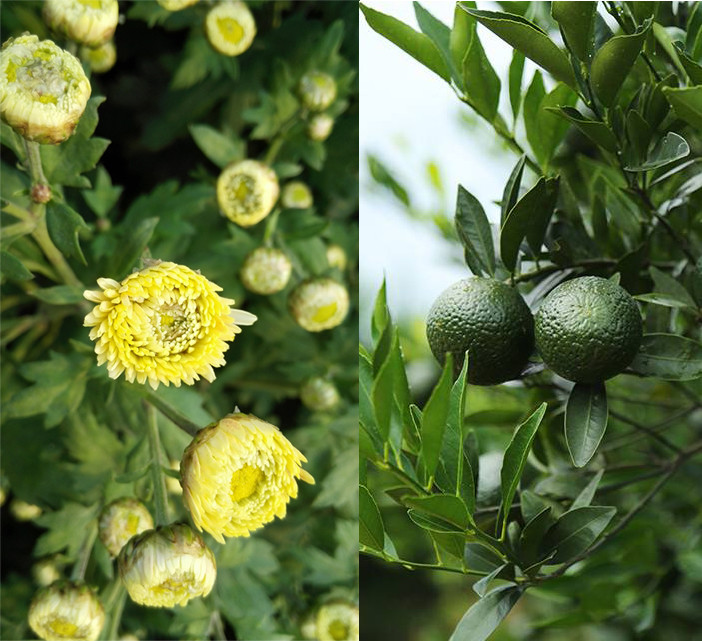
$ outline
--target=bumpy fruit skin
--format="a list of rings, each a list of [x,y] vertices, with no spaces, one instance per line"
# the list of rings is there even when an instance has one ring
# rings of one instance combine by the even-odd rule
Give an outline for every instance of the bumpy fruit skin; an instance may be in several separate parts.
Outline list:
[[[446,353],[453,353],[455,374],[459,373],[462,367],[465,352],[469,350],[468,382],[478,385],[494,385],[517,377],[525,366],[534,344],[532,314],[524,301],[516,290],[496,280],[476,277],[459,281],[445,290],[435,301],[427,316],[427,338],[434,356],[443,364]]]
[[[536,315],[535,322],[536,345],[544,361],[554,372],[571,381],[583,383],[593,383],[608,379],[623,371],[631,362],[639,349],[643,332],[641,315],[633,298],[620,286],[606,279],[588,276],[574,279],[561,284],[546,297]]]

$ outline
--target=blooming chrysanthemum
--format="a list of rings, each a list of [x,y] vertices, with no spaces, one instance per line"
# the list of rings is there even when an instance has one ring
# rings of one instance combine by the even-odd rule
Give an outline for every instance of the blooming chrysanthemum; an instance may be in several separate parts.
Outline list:
[[[348,603],[341,601],[335,601],[321,606],[318,611],[316,618],[316,625],[317,639],[321,641],[359,641],[359,611],[357,607]]]
[[[184,501],[197,528],[208,531],[219,543],[224,543],[224,537],[246,536],[275,518],[284,518],[289,500],[297,497],[298,490],[297,479],[313,484],[315,479],[300,466],[306,459],[276,427],[251,415],[234,413],[205,428],[198,433],[186,450],[181,463],[181,474]]]
[[[43,12],[46,23],[54,30],[65,35],[73,41],[95,47],[100,46],[112,38],[119,20],[119,10],[117,0],[45,0]]]
[[[274,248],[260,247],[255,249],[246,256],[240,272],[241,281],[248,290],[257,294],[268,295],[276,293],[284,289],[290,278],[292,270],[292,264],[284,252]]]
[[[290,209],[307,209],[313,205],[313,195],[308,185],[301,181],[291,181],[285,185],[282,191],[281,200],[283,207]]]
[[[301,79],[299,85],[299,94],[304,106],[311,111],[320,112],[328,108],[335,100],[337,93],[337,87],[335,79],[330,74],[317,70],[313,70],[306,73]]]
[[[232,2],[222,2],[209,11],[205,21],[205,29],[208,40],[215,50],[227,56],[238,56],[250,47],[256,34],[256,26],[254,18],[247,5],[239,0]]]
[[[326,256],[329,266],[344,271],[347,265],[347,256],[345,251],[339,244],[330,244],[326,250]]]
[[[320,377],[315,377],[306,381],[300,390],[300,399],[305,406],[314,411],[318,411],[322,412],[331,410],[339,403],[340,397],[337,388],[332,382]]]
[[[321,114],[317,114],[308,121],[307,130],[307,135],[311,140],[323,142],[330,136],[334,125],[334,119],[328,114],[323,113]]]
[[[140,604],[155,607],[172,607],[176,605],[185,606],[190,599],[208,595],[214,585],[216,577],[216,565],[214,556],[201,537],[186,524],[173,524],[145,532],[131,539],[120,552],[118,563],[120,575],[132,600]]]
[[[349,309],[349,299],[348,292],[343,285],[330,278],[315,278],[301,282],[293,291],[288,300],[290,312],[297,323],[304,329],[310,332],[317,332],[337,327],[345,318]]]
[[[104,73],[110,70],[115,64],[117,57],[116,47],[113,40],[111,40],[95,48],[84,46],[80,47],[79,54],[81,60],[87,62],[92,72],[97,73]]]
[[[165,9],[172,12],[179,11],[195,4],[200,0],[157,0],[159,5]]]
[[[99,538],[106,547],[112,557],[116,557],[124,545],[134,536],[154,527],[153,519],[145,505],[136,499],[127,497],[123,497],[115,500],[104,507],[99,518],[98,527]]]
[[[78,641],[97,641],[105,621],[104,609],[92,588],[82,582],[59,581],[41,589],[35,595],[29,608],[28,619],[30,627],[42,639],[49,641],[71,640]]]
[[[41,507],[15,498],[10,504],[9,509],[14,518],[19,521],[29,521],[38,518],[43,512]]]
[[[49,40],[40,41],[36,35],[26,35],[6,41],[0,53],[0,117],[28,140],[44,143],[58,144],[70,137],[84,111],[91,92],[90,84],[78,59]]]
[[[32,567],[31,572],[36,583],[40,586],[47,586],[59,580],[61,576],[61,573],[58,567],[56,555],[39,559]]]
[[[160,383],[180,385],[182,381],[191,386],[201,376],[211,382],[215,379],[213,368],[225,365],[224,353],[240,329],[237,325],[251,325],[257,318],[248,312],[229,308],[234,301],[217,295],[221,288],[187,267],[168,262],[153,261],[147,267],[128,276],[121,283],[107,278],[97,279],[101,290],[84,292],[84,297],[97,305],[85,318],[84,325],[91,328],[90,337],[94,342],[99,364],[107,363],[110,378],[116,379],[123,373],[129,382],[149,383],[155,390]]]
[[[258,161],[247,159],[230,165],[223,170],[217,181],[217,197],[219,206],[224,215],[232,221],[243,227],[249,227],[261,221],[271,212],[279,195],[279,184],[275,172],[268,166]]]

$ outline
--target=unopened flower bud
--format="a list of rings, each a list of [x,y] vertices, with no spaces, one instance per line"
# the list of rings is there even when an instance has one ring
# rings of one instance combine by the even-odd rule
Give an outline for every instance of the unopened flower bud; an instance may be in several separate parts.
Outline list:
[[[303,181],[293,181],[286,184],[282,191],[281,201],[283,206],[288,209],[305,209],[310,208],[313,204],[313,196],[309,187]]]
[[[45,0],[44,7],[44,18],[47,24],[55,31],[63,34],[71,40],[94,47],[98,47],[112,38],[119,20],[119,10],[117,0]]]
[[[26,35],[6,41],[0,53],[0,114],[2,119],[28,140],[43,143],[57,144],[70,137],[84,111],[91,92],[90,84],[78,59],[49,40],[41,41],[34,35]]]
[[[240,273],[241,282],[248,291],[263,295],[270,295],[282,291],[289,281],[292,270],[292,264],[284,252],[278,249],[261,247],[254,250],[247,255],[242,266]]]
[[[30,196],[32,201],[40,204],[44,204],[50,201],[52,197],[52,191],[49,185],[43,184],[35,184],[31,189]]]
[[[332,382],[320,377],[316,377],[310,379],[305,382],[300,391],[300,398],[303,404],[308,408],[314,411],[324,412],[331,410],[338,405],[340,398],[337,388]]]
[[[334,121],[332,117],[324,113],[322,114],[317,114],[308,121],[307,130],[307,135],[311,140],[323,142],[330,136],[334,125]]]
[[[249,227],[261,221],[271,212],[279,195],[279,184],[275,172],[265,164],[254,160],[244,160],[230,165],[223,170],[217,181],[217,197],[220,208],[224,215],[233,222],[243,227]]]
[[[151,515],[143,503],[133,498],[119,498],[104,507],[99,518],[98,529],[99,537],[113,558],[117,556],[124,545],[135,535],[153,528],[154,524]]]
[[[330,75],[322,71],[314,70],[306,73],[299,82],[299,95],[304,106],[311,111],[320,112],[328,108],[335,100],[337,93],[337,87],[335,79]]]
[[[176,605],[185,606],[190,599],[209,594],[216,580],[216,565],[214,556],[201,537],[186,524],[174,524],[145,532],[131,539],[120,552],[118,563],[120,575],[132,600],[139,604],[155,607],[172,607]]]
[[[92,72],[100,74],[108,71],[113,67],[116,62],[117,57],[116,48],[113,40],[111,40],[95,48],[84,46],[81,47],[79,53],[80,58],[88,64]]]
[[[291,294],[288,302],[290,311],[294,319],[301,327],[310,332],[317,332],[337,327],[345,318],[349,309],[349,299],[348,292],[343,285],[330,278],[315,278],[303,282],[296,287]]]
[[[357,607],[351,604],[340,601],[335,601],[323,605],[319,608],[316,619],[317,640],[322,641],[358,641],[360,632],[359,627],[359,611]]]
[[[209,11],[205,23],[205,29],[208,40],[215,50],[227,56],[238,56],[250,47],[256,34],[256,26],[254,18],[245,2],[237,1],[233,2],[222,2]]]
[[[32,567],[32,575],[36,583],[40,586],[47,586],[57,581],[61,578],[61,573],[58,568],[55,556],[40,558]]]
[[[199,2],[199,0],[157,0],[159,5],[163,8],[169,11],[173,12],[182,10]]]
[[[35,595],[29,608],[28,619],[30,627],[40,638],[49,641],[68,639],[79,641],[96,641],[104,625],[105,615],[103,607],[93,590],[83,582],[59,581],[41,589]]]
[[[345,251],[339,244],[330,244],[326,250],[327,261],[330,267],[339,269],[341,271],[345,271],[347,264],[347,256]]]
[[[16,520],[21,521],[29,521],[38,518],[42,513],[41,507],[26,502],[15,498],[10,504],[10,511]]]

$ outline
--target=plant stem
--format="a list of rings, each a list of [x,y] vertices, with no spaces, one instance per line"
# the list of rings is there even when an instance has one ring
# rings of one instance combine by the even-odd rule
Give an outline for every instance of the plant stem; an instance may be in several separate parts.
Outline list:
[[[154,501],[156,517],[155,521],[157,526],[165,525],[169,522],[168,511],[168,502],[165,481],[162,470],[160,437],[158,427],[156,410],[154,406],[147,403],[148,427],[148,434],[151,457],[151,473],[154,492]]]
[[[108,632],[106,639],[118,639],[118,633],[124,607],[126,600],[126,591],[121,581],[117,578],[118,586],[118,590],[115,604],[111,614]]]
[[[521,274],[513,279],[514,283],[526,282],[535,278],[569,268],[576,267],[606,267],[613,266],[618,262],[613,259],[587,259],[576,262],[568,266],[564,267],[557,265],[547,265],[532,271]]]
[[[149,407],[158,409],[161,413],[189,435],[194,436],[200,431],[201,427],[190,420],[177,409],[159,397],[151,389],[145,388],[142,390]]]
[[[280,207],[276,207],[272,214],[269,216],[262,241],[263,245],[268,247],[272,246],[272,238],[275,232],[281,211]]]
[[[421,569],[438,570],[466,575],[483,576],[487,574],[476,571],[435,564],[414,562],[390,557],[369,549],[362,545],[360,551],[372,557],[379,558],[388,563],[402,566],[408,569]]]
[[[270,166],[275,160],[280,150],[286,139],[287,134],[290,130],[297,122],[301,114],[301,110],[297,110],[287,121],[282,124],[278,132],[272,141],[267,152],[264,157],[263,161],[265,164]]]
[[[88,564],[97,535],[97,522],[93,520],[91,524],[82,546],[77,560],[72,570],[71,577],[70,577],[72,581],[81,581],[84,579]]]
[[[679,454],[683,451],[677,446],[665,437],[649,427],[629,418],[629,417],[618,412],[610,409],[609,414],[613,417],[622,422],[632,426],[637,430],[642,432],[658,441],[661,444],[677,454]]]
[[[44,174],[41,159],[39,143],[30,141],[23,139],[26,153],[27,160],[29,167],[29,171],[33,186],[38,185],[48,185],[48,182]]]
[[[219,610],[214,610],[211,615],[210,620],[210,629],[214,635],[214,639],[217,641],[226,641],[227,639],[222,619]]]

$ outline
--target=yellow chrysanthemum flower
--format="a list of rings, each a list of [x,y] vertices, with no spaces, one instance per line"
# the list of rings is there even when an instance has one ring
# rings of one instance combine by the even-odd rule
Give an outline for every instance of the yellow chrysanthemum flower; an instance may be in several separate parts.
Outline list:
[[[321,114],[317,114],[308,121],[307,130],[307,135],[311,140],[323,142],[330,136],[334,125],[334,119],[328,114],[323,113]]]
[[[19,521],[29,521],[38,518],[43,512],[41,507],[15,498],[10,504],[9,509],[14,518]]]
[[[290,209],[306,209],[312,207],[313,203],[313,195],[308,185],[301,181],[291,181],[285,185],[282,192],[281,201],[283,207]]]
[[[247,290],[262,295],[271,295],[284,289],[290,278],[292,271],[292,264],[284,252],[278,249],[272,248],[260,247],[249,253],[245,259],[240,272],[241,281]]]
[[[185,606],[190,599],[209,594],[216,580],[216,565],[214,556],[201,537],[185,524],[173,524],[145,532],[131,539],[120,552],[118,563],[120,575],[132,600],[139,604],[155,607],[172,607],[176,605]]]
[[[310,332],[317,332],[333,328],[342,323],[349,311],[349,299],[348,292],[343,285],[330,278],[316,278],[302,282],[293,290],[288,301],[290,312],[297,323],[304,329]]]
[[[257,318],[248,312],[229,308],[234,301],[217,295],[221,288],[187,267],[168,262],[153,261],[147,267],[128,276],[121,283],[104,277],[97,281],[102,290],[84,292],[84,297],[98,305],[85,317],[84,326],[91,327],[90,337],[94,342],[99,364],[107,363],[110,378],[116,379],[123,373],[129,382],[149,383],[155,390],[160,383],[179,387],[182,381],[191,386],[201,376],[212,383],[215,377],[213,368],[225,365],[224,353],[229,347],[226,341],[232,341],[241,330],[239,325],[251,325]]]
[[[46,23],[54,30],[65,35],[71,40],[94,47],[98,47],[108,41],[113,37],[119,18],[118,0],[45,0],[43,13]]]
[[[301,79],[299,85],[299,95],[304,106],[311,111],[318,112],[324,111],[333,103],[336,98],[337,92],[337,87],[335,79],[329,74],[317,70],[313,70],[306,73]]]
[[[200,0],[157,0],[159,5],[165,9],[172,12],[179,11],[195,4]]]
[[[57,581],[61,578],[61,573],[58,568],[56,555],[48,557],[46,557],[39,560],[32,566],[31,572],[35,582],[40,586],[48,586]]]
[[[49,40],[41,41],[34,35],[26,35],[6,41],[0,53],[0,117],[28,140],[49,144],[57,144],[70,137],[84,111],[91,92],[91,86],[78,59]]]
[[[337,388],[332,382],[320,377],[314,377],[305,382],[300,391],[300,398],[303,404],[311,410],[323,412],[331,410],[338,405],[340,398]]]
[[[114,500],[103,508],[98,523],[98,530],[99,538],[106,547],[112,557],[116,557],[127,542],[134,536],[154,527],[153,518],[144,504],[133,498],[126,497]]]
[[[79,51],[80,58],[88,64],[91,71],[98,74],[107,72],[113,67],[116,62],[117,56],[116,48],[113,39],[95,48],[86,46],[82,46]]]
[[[339,269],[341,271],[345,271],[347,264],[347,256],[345,251],[339,244],[330,244],[326,250],[326,255],[327,261],[330,267]]]
[[[215,50],[227,56],[237,56],[244,52],[251,46],[256,34],[256,26],[254,18],[247,5],[239,0],[234,2],[222,2],[209,11],[205,21],[205,29],[208,40]]]
[[[327,603],[319,608],[316,619],[316,625],[317,639],[320,641],[358,641],[360,629],[359,622],[359,611],[357,607],[346,602],[339,601]]]
[[[40,638],[49,641],[71,640],[78,641],[97,641],[105,621],[104,609],[94,591],[82,582],[60,581],[41,589],[35,595],[29,608],[28,619],[30,627]]]
[[[224,215],[233,222],[243,227],[249,227],[261,221],[271,212],[279,195],[279,184],[275,172],[268,166],[260,162],[247,159],[230,165],[223,170],[217,181],[217,197],[219,206]]]
[[[186,450],[181,465],[181,475],[184,501],[198,529],[208,531],[219,543],[224,543],[224,537],[246,536],[276,518],[283,518],[286,514],[287,505],[291,498],[296,498],[298,491],[297,478],[312,485],[315,479],[300,466],[306,459],[276,427],[251,415],[234,413],[200,431]]]

